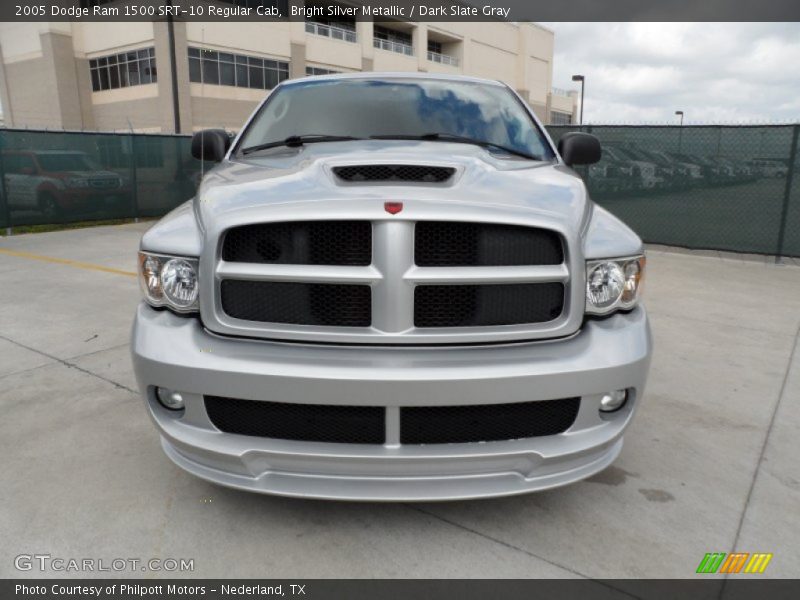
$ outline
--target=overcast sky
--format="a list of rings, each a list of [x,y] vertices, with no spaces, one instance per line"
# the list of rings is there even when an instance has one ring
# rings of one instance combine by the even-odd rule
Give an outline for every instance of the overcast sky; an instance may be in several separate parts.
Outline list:
[[[574,74],[586,75],[586,96],[584,122],[607,123],[676,122],[675,110],[684,110],[686,122],[800,122],[800,23],[542,23],[556,32],[553,86],[569,89],[577,89],[570,77]]]

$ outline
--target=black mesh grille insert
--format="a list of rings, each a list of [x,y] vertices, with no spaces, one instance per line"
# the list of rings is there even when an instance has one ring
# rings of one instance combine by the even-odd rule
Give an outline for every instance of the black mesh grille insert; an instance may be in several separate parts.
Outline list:
[[[226,232],[221,257],[227,261],[256,263],[365,266],[371,264],[372,228],[370,221],[308,221],[259,224],[236,227]]]
[[[417,222],[415,230],[415,263],[420,266],[501,266],[524,265],[551,265],[560,264],[565,260],[560,235],[550,230],[509,225],[459,222]]]
[[[540,323],[553,320],[561,315],[564,303],[564,286],[560,283],[533,283],[528,284],[476,285],[423,285],[415,288],[414,320],[416,327],[469,327]]]
[[[350,182],[406,182],[443,183],[450,179],[455,172],[455,168],[418,165],[386,164],[378,165],[365,165],[334,167],[333,171],[340,179]]]
[[[280,439],[322,442],[363,444],[383,444],[385,439],[385,408],[377,406],[344,406],[297,404],[246,400],[212,396],[205,396],[206,409],[212,423],[223,432]]]
[[[401,407],[401,444],[467,443],[472,442],[509,440],[558,434],[567,430],[575,421],[580,404],[580,397],[555,400],[490,405]]]
[[[371,291],[369,286],[344,284],[318,284],[283,282],[224,280],[221,284],[221,299],[224,312],[234,318],[252,321],[291,324],[351,327],[368,327],[371,323]]]

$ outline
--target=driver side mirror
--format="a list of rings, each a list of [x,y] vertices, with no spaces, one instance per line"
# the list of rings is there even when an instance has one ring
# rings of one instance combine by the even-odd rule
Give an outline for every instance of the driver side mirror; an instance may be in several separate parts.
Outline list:
[[[232,141],[227,132],[221,129],[207,129],[195,133],[192,138],[191,145],[191,152],[193,157],[200,160],[216,162],[223,160],[230,146]]]
[[[591,134],[576,132],[571,132],[563,135],[559,141],[558,146],[558,151],[565,163],[569,166],[593,164],[601,160],[602,153],[601,146],[598,138]]]

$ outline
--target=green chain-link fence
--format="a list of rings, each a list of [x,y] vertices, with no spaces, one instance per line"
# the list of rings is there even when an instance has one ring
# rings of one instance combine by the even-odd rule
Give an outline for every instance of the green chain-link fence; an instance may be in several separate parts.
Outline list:
[[[799,125],[781,126],[614,126],[550,127],[549,131],[555,142],[567,131],[583,130],[596,135],[604,148],[601,163],[578,169],[586,181],[593,199],[628,223],[647,242],[687,247],[794,256],[800,256],[800,154],[798,150]]]
[[[604,149],[601,163],[580,169],[595,200],[632,226],[647,242],[688,247],[800,256],[800,153],[797,148],[800,125],[779,126],[585,126],[581,129],[599,137]],[[201,163],[190,157],[190,138],[183,136],[50,132],[0,129],[0,180],[3,184],[0,199],[0,225],[4,228],[34,224],[160,216],[192,196],[202,174]],[[548,129],[556,142],[566,132],[580,129],[574,126],[553,126]]]
[[[59,132],[0,129],[0,171],[3,185],[0,200],[0,225],[7,227],[36,224],[160,216],[192,196],[201,177],[201,163],[190,156],[190,137],[166,135]]]

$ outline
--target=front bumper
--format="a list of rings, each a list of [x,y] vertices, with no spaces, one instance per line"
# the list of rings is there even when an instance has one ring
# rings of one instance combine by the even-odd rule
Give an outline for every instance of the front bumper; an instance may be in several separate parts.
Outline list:
[[[641,398],[650,361],[652,341],[644,308],[602,320],[588,320],[578,334],[566,339],[504,345],[461,347],[396,347],[330,346],[228,338],[206,332],[198,319],[182,317],[140,304],[131,336],[135,374],[168,456],[187,471],[216,483],[240,489],[291,496],[355,500],[443,500],[509,495],[556,487],[588,477],[610,465],[622,449],[622,436]],[[224,433],[215,428],[205,411],[203,394],[290,403],[387,406],[387,412],[401,406],[491,404],[582,397],[575,423],[562,434],[509,441],[453,444],[405,445],[388,441],[383,445],[343,444],[281,440]],[[598,402],[605,391],[627,388],[631,399],[620,411],[600,415]],[[181,391],[187,405],[181,414],[166,410],[155,400],[155,386]]]

